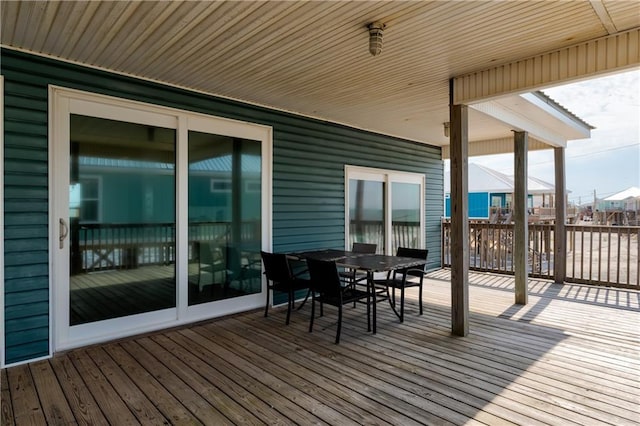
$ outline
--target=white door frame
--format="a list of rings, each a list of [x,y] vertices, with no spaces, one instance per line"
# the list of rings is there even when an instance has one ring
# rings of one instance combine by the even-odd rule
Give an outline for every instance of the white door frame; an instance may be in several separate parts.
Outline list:
[[[272,213],[272,127],[216,117],[54,86],[49,87],[49,139],[50,237],[50,288],[52,292],[50,311],[52,319],[52,351],[71,348],[229,314],[263,306],[267,284],[263,280],[261,293],[188,307],[188,205],[187,201],[188,177],[188,130],[194,130],[261,141],[262,152],[262,249],[271,251]],[[176,268],[177,290],[176,307],[167,309],[70,327],[69,322],[69,248],[66,239],[61,249],[59,241],[60,217],[68,221],[69,155],[69,115],[74,113],[121,121],[125,121],[176,129]]]

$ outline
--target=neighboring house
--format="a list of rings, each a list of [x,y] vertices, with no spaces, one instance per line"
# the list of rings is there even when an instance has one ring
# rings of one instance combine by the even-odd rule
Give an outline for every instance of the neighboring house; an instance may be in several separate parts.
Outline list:
[[[640,188],[636,187],[631,187],[624,190],[597,202],[597,210],[602,211],[611,211],[615,210],[624,211],[640,211]]]
[[[596,210],[594,213],[594,220],[597,224],[620,225],[625,225],[638,226],[640,223],[640,188],[636,187],[632,187],[596,202]]]
[[[512,206],[514,189],[514,177],[507,175],[478,164],[470,163],[468,166],[469,170],[468,195],[469,219],[490,219],[492,210],[510,210]],[[533,209],[541,207],[552,207],[555,190],[554,185],[536,178],[528,177],[528,208]],[[450,217],[450,193],[449,189],[450,183],[449,173],[445,171],[445,217]]]

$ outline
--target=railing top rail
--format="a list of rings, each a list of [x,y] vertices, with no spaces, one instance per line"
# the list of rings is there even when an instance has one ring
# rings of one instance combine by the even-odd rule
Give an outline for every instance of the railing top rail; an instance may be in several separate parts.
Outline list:
[[[599,230],[599,231],[604,229],[614,231],[627,231],[636,232],[640,231],[640,226],[622,226],[614,225],[616,226],[610,225],[591,225],[571,224],[567,224],[566,227],[567,229],[584,230]]]

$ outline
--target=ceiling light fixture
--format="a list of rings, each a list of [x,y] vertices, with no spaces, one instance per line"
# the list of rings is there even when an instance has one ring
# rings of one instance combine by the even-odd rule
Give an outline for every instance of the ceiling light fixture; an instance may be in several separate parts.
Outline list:
[[[369,31],[369,51],[371,55],[376,56],[380,54],[382,50],[383,36],[383,31],[386,25],[382,23],[378,21],[371,23],[367,26]]]
[[[449,137],[450,133],[450,122],[445,122],[444,124],[443,122],[444,130],[444,135],[445,137]]]

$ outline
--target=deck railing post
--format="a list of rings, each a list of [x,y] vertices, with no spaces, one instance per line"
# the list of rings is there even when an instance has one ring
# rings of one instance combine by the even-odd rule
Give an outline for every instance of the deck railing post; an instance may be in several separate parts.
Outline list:
[[[515,303],[525,305],[528,300],[528,250],[529,246],[528,239],[527,196],[527,178],[528,180],[527,167],[528,137],[527,132],[514,132],[514,176],[515,178],[513,218],[514,216],[514,258],[515,280]]]
[[[557,283],[564,283],[566,276],[566,268],[567,246],[566,241],[567,237],[566,232],[566,190],[565,167],[565,149],[561,147],[556,147],[554,151],[555,179],[555,196],[557,201],[555,208],[555,227],[554,250],[555,261],[554,262],[554,281]]]

